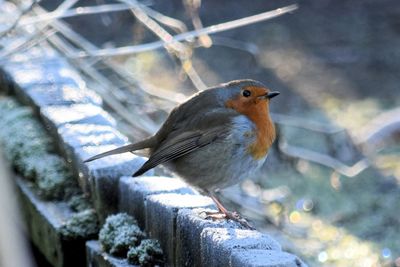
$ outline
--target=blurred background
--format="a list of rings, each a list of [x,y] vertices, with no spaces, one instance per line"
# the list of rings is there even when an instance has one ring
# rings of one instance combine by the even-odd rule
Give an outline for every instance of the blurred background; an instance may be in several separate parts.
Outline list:
[[[400,202],[400,19],[400,3],[396,0],[305,0],[296,2],[283,0],[224,1],[200,0],[158,0],[128,1],[84,0],[78,1],[43,0],[37,3],[26,1],[14,1],[7,3],[9,9],[15,9],[15,15],[26,11],[16,28],[20,26],[32,27],[32,45],[53,45],[81,70],[91,88],[101,95],[107,107],[118,120],[120,129],[134,141],[154,133],[174,106],[192,94],[211,86],[234,79],[252,78],[282,93],[270,106],[279,132],[277,142],[261,172],[242,184],[221,192],[224,202],[250,219],[260,231],[273,235],[287,249],[297,254],[311,266],[400,266],[400,216],[398,210]],[[212,34],[200,29],[246,17],[250,25],[240,27],[232,25],[232,29]],[[264,14],[264,21],[250,23],[250,16],[288,6],[293,11],[268,20],[270,14]],[[175,36],[194,30],[190,36],[164,45]],[[28,47],[7,47],[10,54]],[[14,16],[5,27],[13,26]]]

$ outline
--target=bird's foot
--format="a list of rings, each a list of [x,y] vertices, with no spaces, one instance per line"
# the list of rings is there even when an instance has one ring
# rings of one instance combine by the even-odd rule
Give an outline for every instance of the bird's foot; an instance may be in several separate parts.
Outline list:
[[[251,230],[255,230],[255,228],[248,223],[246,219],[240,216],[239,213],[235,212],[231,212],[227,211],[226,212],[218,211],[206,211],[206,218],[209,218],[214,220],[229,219],[230,219],[239,223],[246,228]]]
[[[207,219],[218,220],[226,219],[226,215],[223,213],[219,211],[205,211],[206,217]]]

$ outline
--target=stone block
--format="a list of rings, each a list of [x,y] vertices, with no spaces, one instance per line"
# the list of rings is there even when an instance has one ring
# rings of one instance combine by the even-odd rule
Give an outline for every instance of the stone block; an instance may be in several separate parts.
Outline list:
[[[55,140],[55,143],[59,145],[60,151],[65,152],[64,141],[60,136],[58,130],[63,126],[69,124],[80,124],[85,125],[89,124],[94,125],[100,125],[114,127],[116,123],[114,119],[106,112],[100,107],[96,105],[90,104],[77,104],[69,106],[49,106],[43,107],[40,111],[41,117],[50,133]]]
[[[41,107],[53,105],[59,105],[88,104],[100,105],[102,104],[102,100],[97,94],[92,91],[85,88],[80,88],[73,85],[75,84],[55,83],[50,84],[42,84],[34,85],[25,90],[27,94],[37,106]]]
[[[89,104],[75,104],[68,106],[48,106],[41,109],[41,113],[44,118],[48,121],[56,128],[64,124],[71,123],[77,124],[80,123],[87,123],[100,125],[104,125],[115,126],[116,124],[114,119],[106,112],[102,108],[97,105]]]
[[[87,242],[86,243],[87,266],[88,267],[133,267],[136,265],[132,265],[128,263],[126,259],[117,258],[113,256],[102,251],[100,243],[97,241],[92,240]]]
[[[64,124],[58,128],[58,133],[64,144],[72,148],[76,148],[88,146],[115,145],[119,146],[127,143],[128,139],[113,127],[107,125],[85,124]]]
[[[230,261],[233,250],[238,249],[247,250],[256,249],[281,251],[281,246],[275,240],[268,236],[257,231],[240,229],[226,228],[204,228],[201,234],[201,252],[202,254],[201,259],[203,266],[230,266]]]
[[[21,178],[16,178],[17,187],[17,191],[22,214],[26,223],[26,228],[32,241],[38,249],[52,265],[56,267],[81,266],[85,266],[85,240],[81,239],[65,239],[60,232],[61,227],[68,218],[71,213],[66,203],[48,202],[40,200],[32,191],[30,187]]]
[[[257,267],[306,267],[307,265],[300,260],[297,256],[286,252],[273,250],[247,249],[234,249],[231,255],[231,261],[229,266],[234,267],[250,266]]]
[[[152,238],[158,239],[166,257],[166,261],[169,266],[175,266],[176,258],[175,260],[176,240],[176,220],[179,209],[196,208],[215,208],[211,198],[200,195],[194,195],[186,194],[184,195],[171,193],[173,194],[164,194],[152,195],[147,198],[146,205],[146,231],[150,236]]]
[[[193,194],[198,194],[197,192],[190,188],[181,180],[177,178],[154,176],[137,177],[135,178],[129,176],[120,178],[119,189],[119,211],[128,213],[136,218],[140,227],[145,228],[145,217],[146,213],[145,208],[145,203],[148,197],[152,195],[166,193]]]
[[[60,58],[60,60],[42,61],[37,64],[11,64],[6,66],[5,68],[12,78],[15,83],[20,87],[26,89],[34,85],[55,84],[72,84],[79,88],[84,88],[86,84],[79,74],[79,73],[72,69],[68,63]]]
[[[62,55],[49,45],[41,42],[40,46],[36,46],[32,47],[27,50],[21,51],[17,53],[13,53],[7,57],[7,63],[8,63],[6,67],[12,65],[20,65],[18,66],[24,65],[31,65],[32,67],[38,64],[43,62],[62,61],[67,62]],[[14,40],[10,40],[8,44],[5,44],[5,47],[12,45]],[[6,37],[1,40],[7,42]],[[40,58],[36,60],[32,60],[32,58]]]
[[[239,224],[230,220],[217,220],[205,219],[205,209],[183,209],[178,211],[176,231],[176,265],[179,266],[203,266],[201,259],[201,232],[206,228],[241,228],[243,227]]]
[[[94,205],[99,216],[100,221],[104,221],[107,216],[113,213],[117,212],[119,199],[119,179],[123,176],[131,175],[145,163],[146,159],[135,155],[127,153],[106,157],[89,163],[83,163],[83,160],[97,154],[117,147],[113,145],[104,145],[100,146],[92,146],[77,148],[74,149],[74,156],[72,159],[72,163],[79,172],[79,183],[85,192],[90,192]],[[150,175],[154,174],[152,169],[145,174]]]

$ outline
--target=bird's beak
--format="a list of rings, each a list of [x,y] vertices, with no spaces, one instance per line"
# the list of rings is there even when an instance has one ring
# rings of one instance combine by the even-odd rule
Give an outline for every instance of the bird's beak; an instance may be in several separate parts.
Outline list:
[[[259,97],[259,98],[270,99],[280,94],[280,92],[276,91],[272,91],[274,92],[270,92],[266,94]]]

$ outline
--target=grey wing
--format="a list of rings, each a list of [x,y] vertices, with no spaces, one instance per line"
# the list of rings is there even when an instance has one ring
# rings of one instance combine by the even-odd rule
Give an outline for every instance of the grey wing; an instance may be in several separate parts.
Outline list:
[[[149,159],[138,171],[133,174],[134,177],[142,174],[148,170],[153,168],[160,164],[167,162],[180,157],[184,155],[192,152],[200,148],[210,144],[220,138],[224,138],[228,133],[229,129],[225,125],[221,125],[205,130],[191,131],[182,133],[169,140],[164,143],[153,152]]]

